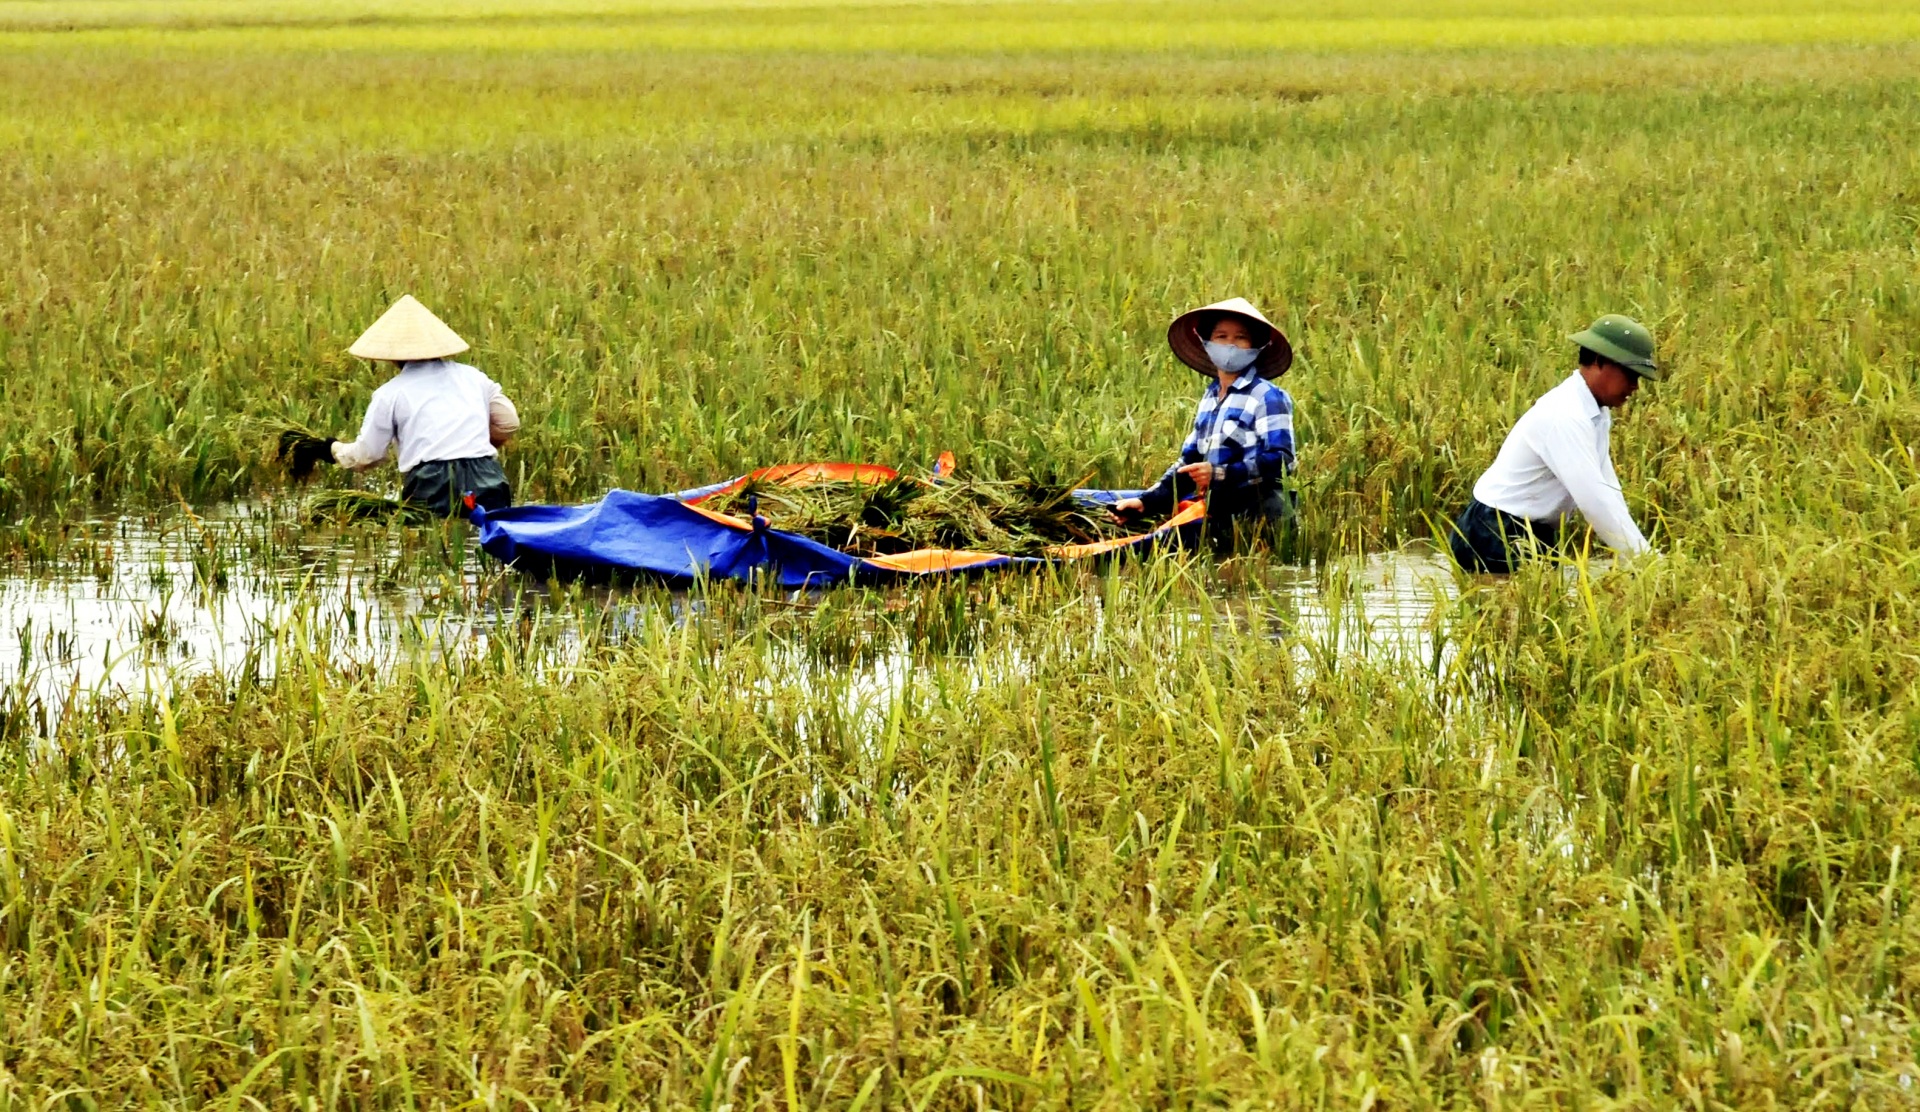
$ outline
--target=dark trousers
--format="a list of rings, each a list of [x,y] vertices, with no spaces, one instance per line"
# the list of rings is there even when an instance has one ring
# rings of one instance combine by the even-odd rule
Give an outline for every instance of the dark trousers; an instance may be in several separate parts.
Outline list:
[[[504,509],[511,505],[511,490],[497,457],[478,457],[465,459],[422,462],[404,476],[402,498],[406,504],[437,515],[464,516],[470,511],[465,496],[472,495],[475,505],[491,510]]]
[[[1220,487],[1210,491],[1208,499],[1208,516],[1210,521],[1243,520],[1266,521],[1287,521],[1296,516],[1295,493],[1275,485],[1248,485],[1235,488]]]
[[[1216,488],[1209,492],[1207,507],[1206,534],[1215,548],[1222,551],[1237,549],[1260,540],[1276,543],[1288,534],[1298,519],[1297,492],[1275,485],[1247,485],[1239,488]]]
[[[1531,521],[1490,507],[1473,499],[1452,525],[1448,539],[1454,560],[1469,571],[1508,574],[1523,557],[1558,547],[1559,531],[1557,523]]]

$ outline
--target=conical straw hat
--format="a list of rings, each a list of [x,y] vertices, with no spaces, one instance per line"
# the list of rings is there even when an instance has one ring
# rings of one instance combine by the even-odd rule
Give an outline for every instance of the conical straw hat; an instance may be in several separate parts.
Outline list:
[[[1173,351],[1182,362],[1201,373],[1212,377],[1218,372],[1205,350],[1205,338],[1198,333],[1200,321],[1209,321],[1221,314],[1233,314],[1269,331],[1270,337],[1256,361],[1255,368],[1262,377],[1271,381],[1283,375],[1292,363],[1293,353],[1287,337],[1253,305],[1247,299],[1236,297],[1189,311],[1177,317],[1169,327],[1168,340]]]
[[[405,294],[349,348],[350,354],[366,359],[397,362],[445,358],[468,350],[469,345],[414,297]]]

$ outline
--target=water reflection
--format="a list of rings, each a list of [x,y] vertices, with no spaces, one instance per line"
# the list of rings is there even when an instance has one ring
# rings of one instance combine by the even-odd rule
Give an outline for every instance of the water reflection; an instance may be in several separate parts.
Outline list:
[[[477,556],[458,523],[441,530],[327,532],[267,504],[82,523],[74,557],[51,569],[1,576],[0,695],[17,707],[31,703],[48,730],[67,708],[98,697],[142,696],[194,675],[270,674],[288,638],[338,664],[377,667],[404,651],[456,656],[508,643],[538,666],[567,669],[588,642],[617,642],[641,635],[651,623],[676,624],[705,617],[701,601],[664,590],[572,589],[552,593]],[[1432,614],[1455,596],[1454,578],[1443,557],[1429,549],[1410,548],[1312,569],[1260,566],[1257,591],[1222,591],[1213,619],[1252,624],[1312,655],[1390,654],[1439,666]],[[843,658],[803,638],[769,653],[769,671],[801,694],[830,692],[838,727],[853,735],[876,736],[928,646],[897,634]],[[949,656],[965,659],[970,686],[1022,671],[1020,645],[971,636],[954,640]],[[762,603],[806,614],[828,595],[795,595]],[[1099,652],[1104,616],[1096,613],[1092,639],[1074,650]],[[826,723],[808,720],[799,729],[816,734]]]
[[[1280,590],[1297,608],[1292,634],[1298,642],[1331,656],[1365,655],[1420,661],[1437,673],[1447,662],[1434,656],[1441,651],[1435,614],[1446,612],[1458,595],[1457,577],[1449,557],[1422,543],[1400,549],[1337,561],[1321,569],[1279,568],[1275,572]]]
[[[0,675],[15,698],[60,706],[91,697],[145,693],[181,677],[269,667],[277,638],[297,623],[310,644],[342,663],[371,663],[396,642],[444,635],[443,622],[465,622],[502,577],[470,558],[449,565],[442,559],[421,560],[428,572],[405,567],[406,553],[377,533],[348,540],[276,515],[272,506],[236,505],[215,512],[98,520],[75,525],[69,558],[50,568],[0,577],[0,657]],[[431,538],[414,547],[432,549]]]

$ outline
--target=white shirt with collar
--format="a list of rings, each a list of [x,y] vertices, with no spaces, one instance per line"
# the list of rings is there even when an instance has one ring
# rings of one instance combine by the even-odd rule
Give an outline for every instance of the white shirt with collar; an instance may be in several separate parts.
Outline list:
[[[471,366],[443,359],[402,363],[400,373],[374,391],[357,441],[335,443],[333,453],[337,464],[360,471],[382,462],[390,447],[397,446],[397,468],[404,474],[424,462],[496,456],[492,434],[512,418],[508,433],[518,426],[517,416],[498,384]]]
[[[1516,422],[1491,466],[1474,485],[1473,498],[1488,506],[1534,522],[1559,522],[1577,509],[1604,543],[1623,556],[1648,551],[1649,544],[1631,516],[1610,457],[1611,414],[1597,403],[1582,376],[1577,372],[1543,396]]]

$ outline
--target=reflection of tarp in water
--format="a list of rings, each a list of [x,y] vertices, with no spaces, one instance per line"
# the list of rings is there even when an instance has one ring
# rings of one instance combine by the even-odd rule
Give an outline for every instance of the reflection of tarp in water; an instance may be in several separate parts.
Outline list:
[[[765,516],[738,517],[705,510],[700,504],[751,484],[797,486],[823,482],[885,482],[899,477],[894,469],[872,464],[800,463],[766,468],[728,481],[662,496],[614,489],[601,501],[580,506],[522,505],[498,511],[474,510],[481,548],[494,557],[532,574],[591,578],[633,576],[686,580],[703,577],[745,580],[766,575],[786,587],[890,582],[999,569],[1032,569],[1063,562],[1093,559],[1163,544],[1185,545],[1195,539],[1204,517],[1203,503],[1184,504],[1172,518],[1148,532],[1089,543],[1056,545],[1037,557],[952,549],[929,549],[865,558],[771,527]],[[1086,505],[1106,505],[1133,492],[1086,490],[1073,492]],[[934,476],[951,473],[952,456],[943,454]]]

